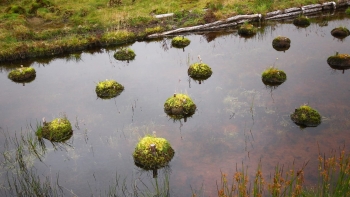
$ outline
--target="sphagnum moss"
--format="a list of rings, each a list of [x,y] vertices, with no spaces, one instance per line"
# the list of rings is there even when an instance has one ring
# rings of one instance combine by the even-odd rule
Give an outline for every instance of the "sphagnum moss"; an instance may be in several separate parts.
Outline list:
[[[8,75],[8,79],[9,77],[11,80],[20,82],[30,80],[36,77],[36,72],[34,68],[30,67],[22,67],[11,71]]]
[[[134,51],[132,49],[128,48],[122,48],[114,54],[114,58],[118,60],[124,61],[127,60],[132,60],[134,59],[136,55]]]
[[[173,96],[168,98],[165,103],[164,106],[164,110],[168,115],[174,119],[179,119],[187,117],[189,117],[195,113],[196,107],[196,106],[192,100],[188,95],[182,94],[174,94]]]
[[[110,80],[106,79],[106,81],[102,81],[98,83],[95,89],[97,96],[103,99],[109,99],[117,96],[124,90],[124,86],[123,86],[114,80]]]
[[[321,122],[321,115],[315,110],[309,106],[307,105],[302,105],[297,109],[295,109],[295,111],[292,115],[291,113],[291,118],[293,121],[294,122],[299,125],[308,127],[314,127],[320,124]]]
[[[172,40],[172,42],[171,42],[173,47],[179,48],[183,48],[189,45],[191,41],[187,38],[182,36],[176,36],[178,37],[174,37]]]
[[[57,118],[48,123],[44,122],[42,127],[39,127],[36,133],[36,135],[40,138],[44,138],[49,140],[53,142],[63,142],[69,139],[73,134],[73,132],[71,124],[67,118],[63,117],[64,118]]]
[[[287,77],[285,72],[274,67],[271,67],[267,69],[262,73],[262,80],[265,84],[270,85],[279,85],[286,81]]]
[[[188,75],[192,78],[196,80],[204,80],[209,78],[212,74],[213,73],[211,69],[207,64],[201,63],[193,63],[188,69]]]

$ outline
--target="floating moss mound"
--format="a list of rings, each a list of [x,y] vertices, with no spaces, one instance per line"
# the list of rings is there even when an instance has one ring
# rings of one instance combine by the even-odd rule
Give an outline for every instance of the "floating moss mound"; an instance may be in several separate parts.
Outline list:
[[[298,17],[293,20],[293,24],[296,26],[301,27],[308,27],[310,25],[310,21],[309,18],[308,18],[305,16],[302,15]]]
[[[257,33],[257,29],[251,24],[247,23],[245,23],[241,25],[238,31],[238,34],[242,36],[249,36],[247,37],[255,35]]]
[[[275,38],[274,39],[272,43],[273,48],[278,51],[285,51],[289,49],[290,47],[291,40],[289,38],[281,36],[279,36]]]
[[[26,12],[26,10],[22,7],[18,5],[12,5],[8,7],[5,9],[6,14],[7,13],[12,14],[14,13],[19,14],[25,14]]]
[[[190,66],[188,69],[188,75],[192,78],[196,80],[204,80],[209,78],[212,74],[213,73],[211,69],[207,64],[201,63],[195,63],[191,65]]]
[[[133,154],[134,161],[137,166],[142,168],[146,170],[152,170],[161,168],[165,166],[170,162],[173,157],[175,153],[171,146],[167,140],[163,138],[159,138],[151,136],[147,136],[143,138],[142,138],[137,145]],[[151,144],[155,145],[155,149],[156,150],[152,151]]]
[[[179,119],[192,116],[195,112],[196,108],[196,106],[192,100],[188,95],[182,94],[174,94],[174,96],[168,98],[165,103],[164,106],[164,110],[168,115],[174,119]]]
[[[36,134],[40,139],[43,138],[47,139],[53,142],[63,142],[69,139],[73,134],[73,132],[71,124],[67,118],[63,117],[64,118],[57,118],[47,123],[44,122],[42,127],[39,127],[36,133]]]
[[[36,76],[36,72],[34,68],[30,67],[22,67],[11,71],[8,75],[8,78],[14,81],[19,82],[25,82],[32,81]]]
[[[336,27],[338,28],[334,28],[331,32],[331,35],[337,38],[340,38],[341,39],[346,37],[350,35],[350,31],[345,27]]]
[[[271,67],[267,69],[262,73],[262,80],[265,85],[267,85],[274,86],[279,85],[286,81],[287,77],[285,72],[276,68],[272,67]]]
[[[134,51],[132,49],[128,48],[123,48],[121,49],[114,54],[114,58],[118,60],[124,61],[127,60],[132,60],[134,59],[136,55]]]
[[[102,81],[98,83],[95,90],[97,94],[97,96],[103,99],[109,99],[117,96],[124,90],[124,86],[123,86],[114,80],[107,80],[106,78],[106,81]]]
[[[178,37],[174,37],[172,40],[172,46],[176,48],[183,48],[189,45],[191,41],[189,39],[182,36],[176,36]]]
[[[350,68],[350,55],[348,54],[340,54],[336,53],[336,55],[332,56],[330,56],[327,60],[327,62],[332,68],[337,69],[346,69]]]
[[[295,110],[295,111],[291,116],[292,121],[301,126],[309,127],[313,127],[318,126],[321,122],[321,116],[318,112],[307,105],[303,105],[296,109]]]

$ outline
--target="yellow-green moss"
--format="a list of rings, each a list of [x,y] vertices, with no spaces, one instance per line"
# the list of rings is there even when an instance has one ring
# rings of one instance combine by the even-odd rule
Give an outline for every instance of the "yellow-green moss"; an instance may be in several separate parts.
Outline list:
[[[189,45],[191,41],[189,39],[182,36],[176,36],[178,37],[174,37],[172,40],[172,46],[178,48],[183,48]]]
[[[340,54],[336,53],[334,56],[330,56],[327,60],[327,62],[332,68],[339,69],[345,69],[350,68],[350,55],[348,54]]]
[[[287,77],[285,72],[276,68],[272,67],[271,67],[267,69],[262,73],[262,81],[267,85],[279,85],[286,81]]]
[[[34,68],[30,67],[22,67],[11,71],[8,75],[8,78],[14,81],[22,82],[23,81],[29,81],[33,80],[36,76],[36,72]]]
[[[107,80],[106,78],[106,81],[102,81],[98,83],[95,90],[97,94],[97,96],[103,99],[109,99],[115,97],[121,93],[124,89],[124,86],[123,86],[114,80]]]
[[[331,32],[331,33],[334,37],[339,38],[341,39],[346,37],[350,35],[350,33],[349,29],[348,29],[345,27],[341,26],[341,27],[334,28]]]
[[[301,15],[299,16],[293,20],[293,24],[296,26],[301,27],[308,27],[310,24],[310,19],[305,16]]]
[[[182,94],[174,94],[174,96],[169,97],[166,101],[164,105],[164,110],[170,117],[174,117],[176,119],[180,119],[185,117],[189,117],[195,113],[196,107],[196,106],[192,100],[188,95]]]
[[[114,54],[114,58],[118,60],[124,61],[125,60],[132,60],[134,59],[136,55],[134,51],[132,49],[128,48],[122,48]]]
[[[64,118],[57,118],[47,123],[43,123],[43,126],[38,128],[36,135],[40,138],[44,138],[49,140],[53,142],[63,142],[69,139],[73,134],[73,132],[71,124],[67,118],[63,117]]]
[[[159,138],[151,136],[145,136],[145,137],[141,139],[137,145],[133,154],[134,161],[136,165],[146,170],[149,170],[158,169],[165,166],[170,162],[173,157],[175,153],[171,146],[167,140],[163,138]],[[151,151],[151,144],[154,144],[156,147],[156,151],[154,152]]]
[[[251,24],[247,23],[243,23],[245,24],[242,24],[238,30],[238,34],[242,36],[251,36],[256,34],[257,32],[257,28],[256,28]]]
[[[192,78],[196,80],[203,80],[207,79],[212,75],[212,71],[210,67],[206,64],[202,63],[193,63],[188,69],[188,75]]]
[[[293,121],[297,124],[303,126],[308,126],[313,127],[319,125],[321,122],[321,115],[315,110],[309,106],[307,105],[303,105],[296,109],[295,108],[295,112],[291,115],[292,122]]]
[[[275,38],[274,39],[272,43],[273,48],[278,51],[284,51],[289,49],[290,47],[291,40],[289,38],[281,36],[279,36]]]

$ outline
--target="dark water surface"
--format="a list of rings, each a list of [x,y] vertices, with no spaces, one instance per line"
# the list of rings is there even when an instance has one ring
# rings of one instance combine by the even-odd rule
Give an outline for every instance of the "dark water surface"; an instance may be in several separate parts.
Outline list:
[[[331,36],[330,32],[334,27],[343,26],[350,27],[349,18],[328,20],[328,25],[323,27],[319,21],[306,28],[298,28],[290,23],[273,23],[261,28],[259,33],[251,38],[243,38],[237,35],[236,31],[219,34],[195,35],[187,35],[192,43],[183,50],[170,47],[170,39],[165,41],[168,48],[162,47],[163,42],[137,42],[130,46],[136,52],[136,59],[128,63],[115,60],[113,56],[114,50],[103,50],[99,53],[82,53],[80,61],[69,61],[63,58],[52,59],[48,64],[35,62],[29,65],[36,69],[37,75],[34,81],[24,85],[15,83],[7,78],[8,72],[21,64],[2,65],[0,75],[0,128],[14,136],[14,132],[29,132],[25,129],[29,124],[34,125],[44,117],[49,121],[65,113],[74,126],[74,134],[65,149],[55,151],[47,140],[45,142],[49,150],[45,155],[43,164],[38,159],[28,158],[28,166],[35,166],[39,175],[58,177],[68,196],[78,196],[105,195],[109,185],[113,185],[117,174],[126,179],[127,184],[149,184],[154,181],[151,172],[143,171],[134,165],[132,155],[139,138],[156,131],[157,136],[167,138],[175,150],[175,155],[168,168],[159,171],[159,177],[169,176],[171,196],[191,196],[191,189],[201,189],[206,196],[216,196],[216,180],[220,180],[220,170],[230,175],[243,163],[253,175],[259,161],[261,160],[264,174],[269,175],[277,164],[291,165],[294,160],[296,168],[301,167],[304,162],[311,160],[305,170],[306,181],[311,184],[315,178],[317,170],[318,143],[323,154],[347,145],[350,140],[350,102],[349,71],[333,70],[325,60],[336,52],[350,54],[350,37],[340,40]],[[163,110],[163,103],[175,92],[189,94],[196,104],[198,109],[191,119],[175,122],[167,117]],[[318,127],[301,129],[291,121],[289,116],[296,108],[305,103],[318,110],[323,117],[323,122]],[[96,82],[107,79],[114,79],[126,87],[118,97],[108,100],[98,99],[95,92]],[[213,69],[213,75],[201,84],[188,78],[187,74],[188,63],[196,63],[198,54]],[[273,65],[287,73],[287,81],[275,89],[268,88],[261,82],[261,73],[267,68]],[[291,38],[291,48],[284,52],[279,52],[272,48],[272,39],[279,35]]]

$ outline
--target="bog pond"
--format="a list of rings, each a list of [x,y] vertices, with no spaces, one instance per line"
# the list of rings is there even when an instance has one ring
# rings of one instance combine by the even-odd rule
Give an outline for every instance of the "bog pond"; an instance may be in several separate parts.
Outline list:
[[[243,165],[253,174],[261,161],[263,173],[267,176],[279,165],[301,167],[303,163],[309,161],[305,169],[305,180],[308,185],[314,183],[317,172],[317,159],[319,152],[326,154],[343,147],[347,150],[350,139],[350,89],[349,85],[350,71],[333,69],[327,63],[327,58],[337,53],[350,53],[350,38],[338,39],[330,34],[331,30],[340,26],[349,27],[350,19],[337,12],[313,19],[311,25],[305,28],[297,28],[291,21],[262,23],[257,34],[249,38],[240,37],[234,29],[221,32],[207,32],[184,35],[192,41],[184,50],[171,47],[171,39],[167,38],[161,41],[137,42],[128,46],[136,52],[135,60],[129,62],[116,60],[113,56],[118,47],[84,52],[78,55],[16,63],[5,63],[0,66],[0,107],[1,153],[1,190],[9,196],[7,181],[15,178],[17,164],[8,161],[16,161],[16,147],[31,135],[35,136],[36,125],[44,118],[48,121],[65,114],[73,127],[73,136],[62,144],[44,140],[45,152],[34,152],[24,145],[23,161],[26,168],[53,185],[58,184],[66,196],[107,196],[115,192],[120,196],[132,196],[137,191],[139,196],[153,196],[156,188],[169,187],[168,196],[190,196],[195,191],[205,196],[217,196],[216,181],[220,181],[221,171],[230,176]],[[139,139],[148,134],[167,139],[175,151],[174,157],[166,167],[158,170],[157,178],[153,178],[153,172],[143,170],[135,165],[132,154]],[[190,118],[174,121],[164,113],[164,102],[175,93],[187,93],[197,105],[196,113]],[[296,108],[307,103],[322,115],[322,123],[316,127],[301,128],[291,120],[290,115]],[[107,79],[114,79],[125,87],[122,93],[113,99],[99,99],[95,92],[96,83]],[[198,55],[213,71],[212,77],[200,83],[191,79],[187,74],[188,65],[198,62]],[[273,88],[265,85],[261,79],[262,72],[271,66],[284,70],[288,79],[279,86]],[[22,65],[36,68],[36,78],[28,84],[16,83],[8,79],[8,73]],[[290,38],[291,46],[287,51],[277,51],[272,46],[272,40],[280,35]]]

